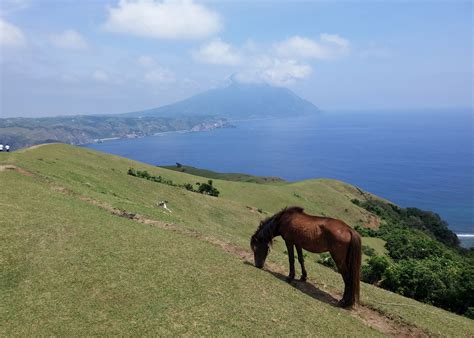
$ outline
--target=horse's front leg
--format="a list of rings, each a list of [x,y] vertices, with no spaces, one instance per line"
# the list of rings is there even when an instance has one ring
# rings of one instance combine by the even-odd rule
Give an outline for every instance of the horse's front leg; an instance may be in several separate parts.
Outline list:
[[[300,264],[302,273],[300,280],[304,282],[305,280],[306,282],[307,274],[304,264],[304,258],[301,246],[296,245],[296,248],[298,256],[298,260]]]
[[[290,284],[293,280],[295,276],[294,257],[294,244],[289,242],[285,241],[286,243],[289,261],[289,265],[290,271],[288,276],[286,280]]]

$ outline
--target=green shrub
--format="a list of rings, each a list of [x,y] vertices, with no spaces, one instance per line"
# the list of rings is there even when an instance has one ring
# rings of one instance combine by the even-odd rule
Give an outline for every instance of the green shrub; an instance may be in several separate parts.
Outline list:
[[[356,205],[359,206],[361,205],[360,201],[357,199],[351,199],[351,202]]]
[[[366,245],[362,245],[362,252],[366,255],[370,257],[375,256],[376,254],[375,249],[374,249],[371,247]]]
[[[331,268],[336,271],[337,271],[337,266],[336,264],[329,253],[326,252],[319,255],[319,259],[317,261],[318,263]]]
[[[383,256],[374,255],[368,260],[367,265],[362,266],[361,272],[363,281],[371,284],[375,284],[379,282],[382,278],[385,272],[390,264],[387,258]]]
[[[440,243],[421,232],[405,229],[398,228],[383,237],[386,241],[385,245],[391,257],[396,260],[414,258],[412,259],[421,259],[434,256],[439,257],[445,254],[446,250]]]
[[[134,168],[129,168],[126,174],[133,176],[146,179],[154,182],[168,185],[183,188],[189,191],[196,192],[203,194],[207,194],[213,196],[218,197],[220,192],[213,186],[213,182],[214,181],[210,180],[206,183],[195,183],[200,187],[196,191],[191,183],[186,183],[182,185],[178,185],[171,180],[166,179],[161,176],[157,176],[151,175],[146,171],[135,170]]]
[[[378,231],[370,228],[364,227],[358,225],[354,228],[361,236],[366,237],[379,237],[379,235]]]
[[[192,184],[188,183],[184,183],[186,184],[183,184],[183,186],[186,190],[195,192],[195,191]]]
[[[218,197],[218,196],[220,192],[213,186],[213,181],[209,179],[207,183],[202,183],[199,185],[198,192],[202,194],[207,194],[213,196]]]

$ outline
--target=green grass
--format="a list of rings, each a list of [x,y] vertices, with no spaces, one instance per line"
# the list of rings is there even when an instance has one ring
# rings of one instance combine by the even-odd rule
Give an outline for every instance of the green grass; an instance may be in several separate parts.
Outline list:
[[[145,170],[180,183],[199,181],[197,177],[81,148],[55,144],[8,154],[0,154],[0,164],[11,163],[32,173],[32,177],[11,171],[0,172],[0,239],[1,243],[0,316],[0,335],[97,335],[101,334],[140,335],[146,334],[249,335],[341,335],[374,336],[379,334],[347,313],[297,290],[269,273],[245,264],[235,257],[201,240],[168,230],[160,229],[115,216],[72,195],[64,194],[58,191],[59,186],[117,208],[141,214],[149,218],[171,222],[247,249],[250,237],[260,220],[285,206],[295,204],[304,206],[308,212],[340,218],[352,226],[366,222],[368,213],[351,203],[352,198],[363,198],[359,190],[347,184],[332,180],[311,180],[288,184],[260,184],[215,180],[214,184],[221,192],[219,199],[133,177],[126,173],[129,167]],[[474,331],[473,321],[366,284],[362,288],[362,301],[369,306],[399,321],[411,324],[429,333],[450,336],[471,336]],[[316,255],[309,255],[306,261],[310,279],[316,280],[321,288],[342,289],[341,275],[315,263]],[[278,239],[269,257],[271,261],[286,267],[287,258],[283,241]],[[364,242],[382,253],[383,243],[364,238]],[[155,204],[167,199],[171,214]]]
[[[176,166],[159,166],[162,168],[190,174],[196,176],[206,177],[206,178],[232,181],[245,182],[264,184],[271,183],[273,184],[278,183],[283,183],[286,181],[278,177],[267,177],[257,176],[239,173],[221,173],[209,170],[197,168],[190,166],[183,165],[179,166],[175,165]]]

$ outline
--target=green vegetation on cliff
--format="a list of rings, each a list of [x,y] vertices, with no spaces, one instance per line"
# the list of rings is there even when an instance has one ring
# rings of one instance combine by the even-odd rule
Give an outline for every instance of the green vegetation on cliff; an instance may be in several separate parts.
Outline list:
[[[370,283],[375,283],[388,290],[465,315],[474,319],[474,251],[461,248],[457,237],[437,214],[414,208],[401,208],[385,201],[373,199],[368,199],[362,202],[356,200],[352,202],[381,217],[382,223],[379,230],[356,228],[362,234],[380,238],[386,241],[385,247],[388,253],[389,259],[384,256],[374,256],[369,259],[368,264],[363,270],[363,279]]]

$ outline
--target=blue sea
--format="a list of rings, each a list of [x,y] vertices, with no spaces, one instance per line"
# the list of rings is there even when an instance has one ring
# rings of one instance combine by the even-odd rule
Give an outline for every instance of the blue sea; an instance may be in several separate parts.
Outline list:
[[[108,141],[100,144],[92,144],[87,147],[156,165],[164,165],[180,163],[222,172],[239,172],[257,175],[278,176],[290,181],[312,178],[333,178],[350,183],[404,207],[412,206],[437,212],[449,223],[451,229],[459,234],[474,234],[474,161],[473,140],[474,130],[472,110],[452,111],[380,112],[325,112],[318,116],[299,118],[254,120],[233,122],[236,128],[214,130],[209,132],[181,133],[169,133],[137,139]],[[473,237],[461,237],[465,245],[473,245]]]

